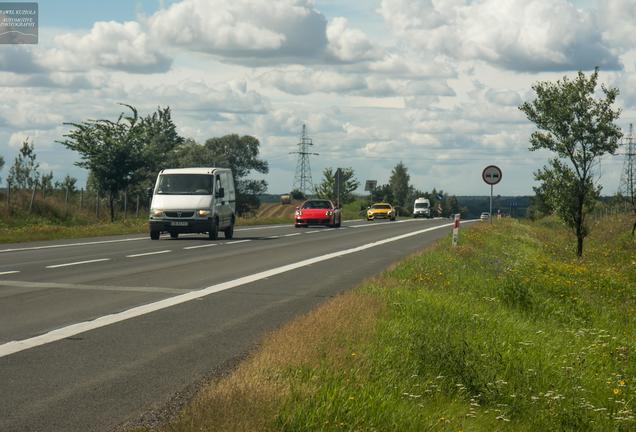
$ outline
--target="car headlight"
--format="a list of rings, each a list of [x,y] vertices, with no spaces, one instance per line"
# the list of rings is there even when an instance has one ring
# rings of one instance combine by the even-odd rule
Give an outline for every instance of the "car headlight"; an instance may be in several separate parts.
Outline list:
[[[165,215],[164,210],[160,209],[151,209],[150,213],[151,215],[151,217],[158,217],[156,218],[164,217]]]
[[[326,216],[332,216],[334,213],[331,211],[327,211],[326,214]]]
[[[205,217],[209,216],[210,212],[209,210],[204,210],[202,209],[197,211],[197,215],[200,217]]]

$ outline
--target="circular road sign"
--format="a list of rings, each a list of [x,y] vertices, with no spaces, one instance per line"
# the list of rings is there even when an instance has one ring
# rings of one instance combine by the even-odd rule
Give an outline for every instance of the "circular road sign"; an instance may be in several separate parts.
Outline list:
[[[496,166],[490,165],[485,168],[482,173],[482,177],[485,182],[490,185],[494,185],[500,182],[502,177],[502,172],[500,168]]]

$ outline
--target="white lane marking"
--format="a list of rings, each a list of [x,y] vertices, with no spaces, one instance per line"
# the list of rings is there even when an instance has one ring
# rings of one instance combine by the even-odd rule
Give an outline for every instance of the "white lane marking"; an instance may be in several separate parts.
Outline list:
[[[190,250],[193,249],[211,247],[216,246],[219,244],[217,243],[211,243],[213,244],[208,244],[193,246],[185,247],[182,249],[186,250]]]
[[[241,243],[253,241],[250,239],[246,239],[244,240],[240,240],[232,241],[224,243],[224,245],[231,245]]]
[[[236,231],[241,231],[258,230],[274,228],[290,227],[294,226],[292,222],[288,223],[290,224],[278,225],[263,226],[244,228],[236,229]]]
[[[90,321],[81,322],[57,329],[41,335],[26,339],[8,342],[0,345],[0,357],[6,356],[35,347],[67,338],[82,333],[164,309],[216,293],[254,282],[310,265],[346,255],[355,253],[431,231],[453,226],[453,223],[442,225],[419,230],[356,247],[335,252],[285,265],[229,281],[217,284],[201,289],[136,307],[120,312],[100,317]]]
[[[311,234],[321,232],[321,230],[315,230],[313,231],[309,231],[304,234]]]
[[[400,223],[413,222],[418,221],[415,219],[407,219],[403,220],[394,221],[378,222],[370,222],[365,224],[357,225],[352,225],[349,227],[354,228],[362,228],[369,227],[378,226],[386,224],[393,224]]]
[[[279,236],[270,236],[265,238],[269,239],[277,239],[281,237]]]
[[[0,280],[0,286],[29,288],[38,289],[58,289],[77,290],[100,291],[133,292],[142,292],[153,293],[157,292],[161,293],[182,294],[188,290],[179,289],[156,287],[137,287],[119,286],[97,285],[71,284],[63,283],[41,282],[14,281]]]
[[[289,237],[301,235],[301,233],[292,233],[290,234],[284,235],[281,237]]]
[[[150,252],[145,253],[135,254],[130,255],[126,255],[126,258],[132,258],[145,256],[161,254],[172,252],[171,250],[164,250],[160,251]]]
[[[7,271],[3,272],[0,272],[0,275],[6,275],[20,273],[20,271]]]
[[[101,258],[103,259],[98,259],[82,261],[76,262],[53,265],[46,266],[45,268],[51,269],[63,267],[79,265],[98,262],[108,261],[111,259],[109,258]]]
[[[57,245],[39,246],[19,248],[4,249],[0,250],[0,253],[20,251],[35,250],[47,249],[52,248],[58,248],[74,246],[80,246],[98,244],[102,244],[122,242],[142,240],[147,240],[149,237],[137,237],[139,238],[134,238],[114,240],[110,240],[90,242],[84,242],[64,244]]]

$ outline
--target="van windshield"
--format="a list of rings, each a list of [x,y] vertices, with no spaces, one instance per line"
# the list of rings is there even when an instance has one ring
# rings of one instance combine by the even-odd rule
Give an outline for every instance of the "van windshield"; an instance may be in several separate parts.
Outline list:
[[[415,203],[415,208],[428,208],[429,206],[429,204],[427,203]]]
[[[157,194],[177,195],[211,195],[213,192],[213,176],[202,174],[164,174],[160,176],[156,191]]]

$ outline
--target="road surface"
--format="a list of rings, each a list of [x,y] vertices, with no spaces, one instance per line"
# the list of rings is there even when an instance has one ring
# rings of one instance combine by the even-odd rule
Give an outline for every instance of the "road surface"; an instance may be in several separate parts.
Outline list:
[[[395,222],[347,221],[341,229],[313,228],[298,229],[288,225],[237,228],[234,240],[211,241],[202,236],[190,235],[153,241],[142,235],[6,245],[0,245],[0,431],[110,431],[139,420],[146,413],[159,410],[178,394],[206,378],[224,371],[253,348],[264,334],[423,247],[450,233],[449,220],[403,220]]]

